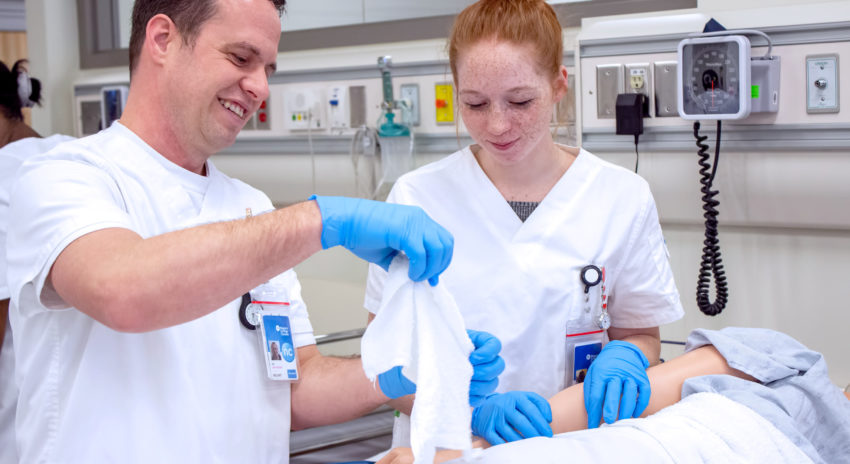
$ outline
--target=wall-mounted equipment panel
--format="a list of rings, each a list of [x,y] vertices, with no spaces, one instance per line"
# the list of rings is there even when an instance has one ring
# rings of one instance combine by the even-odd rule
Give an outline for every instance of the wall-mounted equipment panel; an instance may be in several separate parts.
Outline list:
[[[419,85],[414,83],[410,84],[402,84],[400,87],[400,99],[409,105],[409,118],[406,122],[413,126],[420,126],[420,108]]]
[[[807,113],[838,113],[840,109],[839,100],[839,63],[838,54],[827,54],[823,55],[806,55]]]
[[[600,119],[613,119],[615,116],[616,99],[618,94],[623,92],[623,64],[607,64],[596,66],[596,85],[597,117]]]
[[[290,130],[317,130],[326,128],[326,124],[323,123],[323,109],[321,93],[318,89],[310,88],[303,88],[305,89],[291,90],[287,91],[284,95],[284,105],[285,109],[284,120],[285,126]]]
[[[678,62],[674,61],[660,61],[654,63],[654,79],[655,117],[678,117],[677,102],[677,84]]]
[[[436,123],[439,125],[449,125],[454,123],[454,114],[453,91],[451,83],[437,83],[435,86],[435,97]]]

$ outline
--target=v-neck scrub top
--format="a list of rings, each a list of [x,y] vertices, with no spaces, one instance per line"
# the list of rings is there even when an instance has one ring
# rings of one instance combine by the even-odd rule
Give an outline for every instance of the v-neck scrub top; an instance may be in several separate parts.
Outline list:
[[[467,328],[491,332],[501,340],[506,369],[500,377],[497,391],[526,390],[550,397],[565,387],[566,335],[597,331],[596,318],[599,314],[601,284],[589,289],[592,310],[586,312],[584,285],[580,279],[580,270],[589,263],[605,269],[609,312],[613,328],[637,328],[656,327],[682,318],[683,311],[670,267],[654,201],[646,181],[634,173],[607,162],[583,150],[527,220],[523,223],[481,168],[469,147],[399,178],[386,201],[419,206],[455,236],[453,262],[440,277],[440,285],[446,286],[459,306]],[[387,272],[371,264],[364,306],[374,314],[379,308]]]
[[[143,333],[123,333],[112,330],[64,302],[45,280],[58,254],[74,240],[90,232],[113,227],[129,229],[146,238],[207,223],[244,218],[249,207],[255,215],[274,208],[265,194],[218,171],[209,160],[203,177],[172,164],[119,122],[95,135],[67,143],[24,163],[12,195],[8,241],[9,283],[14,309],[9,313],[15,338],[16,379],[19,390],[16,427],[21,462],[182,462],[187,463],[288,462],[290,421],[290,383],[267,380],[256,333],[241,326],[238,316],[241,297],[198,319],[172,327]],[[275,278],[289,289],[293,341],[297,347],[315,343],[297,278],[291,269]]]

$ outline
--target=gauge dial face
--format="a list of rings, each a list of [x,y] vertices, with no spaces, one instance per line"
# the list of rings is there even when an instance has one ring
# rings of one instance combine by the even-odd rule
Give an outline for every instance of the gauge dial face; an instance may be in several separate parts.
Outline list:
[[[685,61],[686,69],[684,88],[686,110],[691,114],[736,114],[740,108],[740,59],[737,44],[730,42],[721,43],[691,44],[684,51],[690,59]]]

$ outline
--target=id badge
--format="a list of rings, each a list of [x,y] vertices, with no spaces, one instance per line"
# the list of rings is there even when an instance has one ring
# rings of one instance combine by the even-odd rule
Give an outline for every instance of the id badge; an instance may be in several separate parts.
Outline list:
[[[272,380],[295,381],[299,380],[297,353],[293,341],[289,315],[289,303],[264,304],[263,309],[259,314],[259,327],[258,334],[265,363],[268,378]]]
[[[574,334],[567,334],[566,353],[567,364],[565,372],[565,387],[583,382],[588,369],[593,361],[602,350],[603,338],[604,331],[599,330],[590,332]]]

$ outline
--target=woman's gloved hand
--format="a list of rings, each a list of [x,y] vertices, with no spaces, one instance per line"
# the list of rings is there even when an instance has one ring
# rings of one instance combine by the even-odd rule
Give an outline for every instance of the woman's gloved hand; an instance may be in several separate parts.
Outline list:
[[[491,445],[495,445],[539,436],[552,437],[552,431],[550,425],[552,415],[549,403],[541,396],[533,392],[513,391],[504,393],[499,393],[488,396],[481,405],[474,409],[472,415],[472,430],[474,434],[487,440]]]
[[[475,406],[481,403],[485,397],[493,392],[498,384],[498,377],[503,371],[505,367],[504,361],[499,355],[501,348],[501,343],[496,337],[489,333],[481,331],[467,330],[468,335],[473,343],[474,349],[468,358],[473,366],[473,374],[470,386],[470,405]],[[378,382],[383,394],[392,399],[416,393],[416,385],[402,374],[402,366],[398,366],[378,375]]]
[[[309,198],[317,202],[322,218],[321,242],[324,250],[341,244],[360,258],[379,265],[386,270],[397,253],[402,250],[409,259],[409,277],[414,281],[428,280],[433,285],[438,284],[438,277],[450,263],[453,251],[453,236],[445,229],[434,221],[420,207],[394,204],[354,198],[322,196],[313,195]]]
[[[378,375],[378,384],[384,394],[391,399],[395,399],[404,396],[416,393],[416,385],[402,374],[402,366],[396,366],[391,369]]]
[[[638,417],[645,409],[649,403],[651,390],[646,370],[650,363],[639,348],[631,343],[619,340],[615,340],[608,343],[592,363],[586,375],[583,387],[585,405],[588,416],[588,429],[599,427],[601,419],[610,424],[619,419]]]
[[[473,374],[470,385],[469,403],[474,407],[482,403],[487,396],[494,392],[498,384],[498,376],[505,370],[505,363],[499,354],[501,347],[501,342],[497,337],[487,332],[472,330],[467,330],[468,335],[474,346],[474,351],[470,354],[469,359],[473,367]]]

